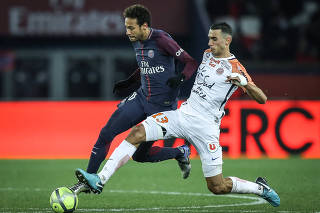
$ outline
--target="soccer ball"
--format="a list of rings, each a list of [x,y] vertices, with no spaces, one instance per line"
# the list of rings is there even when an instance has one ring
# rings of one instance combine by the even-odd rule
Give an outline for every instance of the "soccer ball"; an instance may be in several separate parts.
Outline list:
[[[59,187],[53,191],[50,197],[50,204],[53,211],[59,213],[72,212],[76,210],[78,203],[78,198],[76,194],[68,188],[66,187]]]

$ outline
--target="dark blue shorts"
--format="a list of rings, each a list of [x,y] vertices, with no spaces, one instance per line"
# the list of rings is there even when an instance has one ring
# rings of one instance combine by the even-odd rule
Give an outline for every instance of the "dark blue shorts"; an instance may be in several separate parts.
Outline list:
[[[138,91],[129,96],[119,103],[117,110],[114,112],[105,127],[106,128],[110,128],[113,136],[115,136],[125,131],[138,124],[144,120],[149,116],[155,113],[163,111],[175,110],[177,107],[177,102],[169,106],[162,106],[158,104],[151,103],[147,101],[145,96],[138,90]]]

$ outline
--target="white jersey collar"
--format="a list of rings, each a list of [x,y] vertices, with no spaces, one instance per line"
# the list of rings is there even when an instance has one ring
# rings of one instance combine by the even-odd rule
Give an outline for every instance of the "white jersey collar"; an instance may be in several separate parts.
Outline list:
[[[221,58],[217,58],[213,55],[212,51],[211,53],[212,57],[217,60],[229,60],[236,59],[236,58],[232,53],[230,57]]]

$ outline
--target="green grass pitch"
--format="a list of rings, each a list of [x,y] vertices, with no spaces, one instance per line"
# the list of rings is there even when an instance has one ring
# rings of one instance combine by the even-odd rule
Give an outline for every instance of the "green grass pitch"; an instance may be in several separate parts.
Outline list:
[[[254,181],[257,176],[267,177],[269,183],[279,194],[281,198],[281,205],[277,209],[261,201],[257,196],[247,195],[213,196],[207,189],[202,173],[200,160],[192,160],[192,169],[190,177],[186,180],[182,179],[176,160],[171,160],[159,163],[137,163],[131,160],[124,167],[120,168],[105,186],[104,190],[101,195],[87,194],[80,194],[77,212],[142,212],[146,213],[165,212],[277,212],[281,213],[316,212],[320,213],[320,160],[303,160],[299,158],[291,158],[286,160],[274,160],[268,159],[256,160],[240,159],[234,160],[228,159],[224,160],[223,169],[224,176],[233,176]],[[0,213],[19,212],[51,212],[49,204],[49,196],[54,189],[61,186],[70,186],[76,182],[74,168],[86,168],[88,160],[0,160]]]

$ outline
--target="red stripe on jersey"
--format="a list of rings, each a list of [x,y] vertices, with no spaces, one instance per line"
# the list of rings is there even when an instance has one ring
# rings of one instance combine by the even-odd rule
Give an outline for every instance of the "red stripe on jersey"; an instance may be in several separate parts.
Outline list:
[[[148,75],[145,75],[148,83],[148,87],[147,85],[148,89],[148,94],[147,99],[148,101],[151,95],[151,89],[150,84],[150,80]]]
[[[143,61],[144,59],[144,54],[143,56],[144,51],[143,50],[143,45],[140,41],[141,49],[141,53]]]

